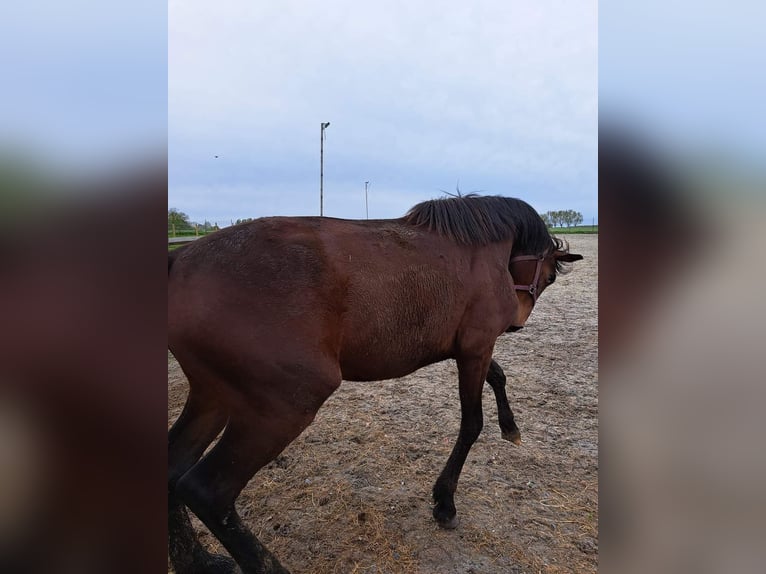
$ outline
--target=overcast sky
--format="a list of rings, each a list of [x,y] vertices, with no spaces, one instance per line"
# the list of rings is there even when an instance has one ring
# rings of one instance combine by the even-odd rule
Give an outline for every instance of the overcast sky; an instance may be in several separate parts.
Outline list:
[[[169,158],[169,205],[188,213],[193,220],[227,223],[232,219],[270,215],[318,215],[320,122],[327,121],[324,164],[325,216],[364,218],[364,181],[370,181],[370,218],[399,217],[417,202],[443,195],[440,190],[506,195],[525,199],[541,212],[556,209],[578,209],[588,223],[597,216],[597,2],[558,1],[347,1],[341,0],[276,2],[172,0],[169,5],[168,118]]]

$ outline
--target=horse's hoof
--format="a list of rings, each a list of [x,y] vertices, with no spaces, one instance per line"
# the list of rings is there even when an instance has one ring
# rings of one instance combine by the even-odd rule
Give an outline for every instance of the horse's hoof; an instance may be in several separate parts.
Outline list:
[[[511,442],[516,445],[520,446],[522,443],[520,431],[516,429],[512,431],[501,431],[502,438]]]
[[[442,528],[449,530],[455,529],[459,523],[454,505],[446,505],[446,508],[437,504],[433,509],[432,514],[438,525]]]
[[[459,524],[459,520],[457,515],[453,515],[450,519],[443,521],[437,520],[437,524],[442,528],[446,530],[452,530],[456,529]]]

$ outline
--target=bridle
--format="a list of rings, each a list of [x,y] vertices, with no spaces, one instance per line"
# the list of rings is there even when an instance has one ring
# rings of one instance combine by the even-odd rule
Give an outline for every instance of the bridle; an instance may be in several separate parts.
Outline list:
[[[537,261],[534,278],[530,284],[526,285],[515,285],[515,289],[518,290],[526,291],[533,297],[533,304],[536,303],[538,292],[537,285],[542,268],[542,264],[545,259],[545,256],[527,255],[522,255],[512,258],[509,263],[509,266],[515,262],[520,261]]]

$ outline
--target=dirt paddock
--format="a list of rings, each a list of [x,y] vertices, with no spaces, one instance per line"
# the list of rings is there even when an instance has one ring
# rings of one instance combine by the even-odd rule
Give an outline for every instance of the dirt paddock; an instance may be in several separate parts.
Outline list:
[[[432,365],[402,379],[375,383],[346,383],[326,402],[312,425],[272,463],[260,471],[241,494],[237,504],[244,521],[293,574],[366,573],[482,574],[596,572],[598,561],[598,512],[597,235],[567,235],[572,251],[586,256],[544,293],[524,330],[498,339],[494,355],[508,375],[508,396],[524,441],[519,447],[501,439],[494,399],[488,384],[484,393],[484,430],[467,459],[455,498],[461,525],[454,531],[441,530],[431,517],[431,488],[448,457],[457,435],[460,416],[455,361]],[[168,362],[169,425],[179,415],[187,392],[187,380],[170,354]],[[220,551],[216,540],[194,519],[202,540],[211,550]]]

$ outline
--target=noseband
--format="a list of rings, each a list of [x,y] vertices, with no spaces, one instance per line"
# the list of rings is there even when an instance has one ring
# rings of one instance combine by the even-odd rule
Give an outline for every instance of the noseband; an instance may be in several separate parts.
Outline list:
[[[536,303],[537,297],[538,296],[537,285],[545,256],[525,255],[515,257],[510,260],[511,264],[518,261],[537,261],[534,278],[530,284],[526,285],[515,285],[515,289],[518,290],[526,291],[533,297],[533,304]]]

